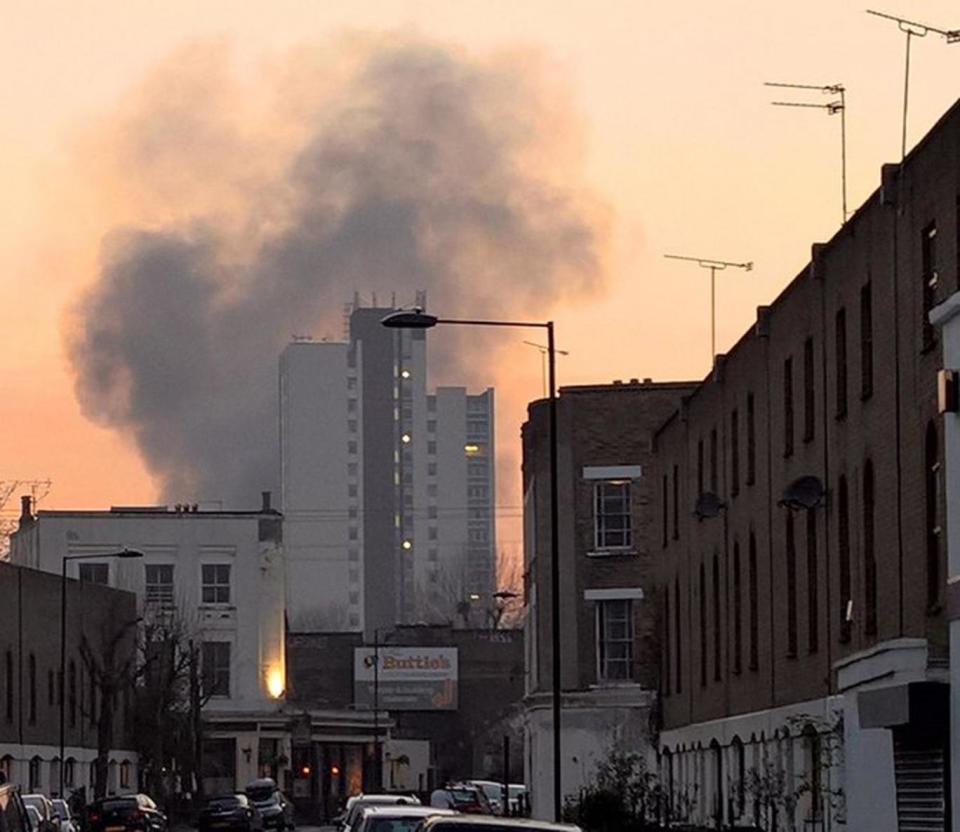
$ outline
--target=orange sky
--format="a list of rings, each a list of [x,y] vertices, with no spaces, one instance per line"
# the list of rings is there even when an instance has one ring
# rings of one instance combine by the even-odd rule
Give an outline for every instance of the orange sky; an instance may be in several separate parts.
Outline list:
[[[903,42],[894,25],[864,15],[863,4],[837,0],[785,4],[748,0],[680,3],[512,0],[320,3],[272,0],[268,2],[87,0],[82,4],[36,0],[6,3],[0,54],[0,179],[0,312],[2,316],[0,480],[52,478],[47,507],[93,507],[153,500],[154,488],[128,439],[86,422],[75,403],[62,337],[67,309],[95,275],[99,239],[116,223],[144,213],[113,191],[91,192],[89,136],[113,118],[126,92],[178,48],[225,50],[254,95],[263,70],[291,48],[325,40],[343,31],[410,31],[458,45],[481,57],[503,50],[540,50],[557,74],[550,82],[568,95],[578,121],[574,151],[582,152],[580,177],[611,211],[612,236],[606,258],[608,292],[554,311],[561,345],[572,353],[560,362],[561,384],[650,376],[660,379],[699,376],[708,368],[708,273],[662,259],[666,251],[757,262],[753,273],[728,272],[720,277],[718,337],[720,348],[732,343],[753,318],[755,306],[768,301],[804,266],[811,243],[829,238],[839,219],[838,119],[819,111],[774,109],[764,80],[844,84],[848,89],[849,202],[855,208],[877,184],[880,164],[899,158]],[[914,43],[910,138],[916,140],[960,94],[960,48],[932,35]],[[513,372],[493,382],[513,391],[511,410],[501,413],[501,446],[516,437],[523,391],[540,392],[540,356],[517,340],[503,346]],[[954,2],[914,2],[880,8],[948,28],[960,25]]]

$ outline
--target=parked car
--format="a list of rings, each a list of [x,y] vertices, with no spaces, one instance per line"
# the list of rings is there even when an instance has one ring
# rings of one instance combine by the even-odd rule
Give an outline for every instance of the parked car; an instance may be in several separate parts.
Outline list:
[[[25,809],[27,816],[29,827],[32,832],[40,832],[43,821],[41,814],[35,806],[26,806]]]
[[[23,795],[22,799],[25,805],[34,807],[40,815],[41,819],[39,828],[39,832],[59,832],[60,828],[60,820],[55,811],[51,800],[44,795],[39,793]]]
[[[485,780],[470,780],[467,784],[480,788],[491,805],[492,814],[503,815],[503,784],[495,781]],[[514,816],[522,814],[525,807],[527,789],[524,784],[508,783],[509,814]]]
[[[509,818],[489,816],[477,816],[459,815],[455,817],[433,817],[425,819],[416,832],[582,832],[579,826],[569,824],[563,824],[517,818]]]
[[[0,789],[0,832],[32,832],[32,823],[27,809],[21,798],[18,788],[11,784],[1,784]],[[39,814],[35,811],[39,820]]]
[[[281,832],[295,829],[293,806],[279,790],[275,781],[269,778],[263,778],[250,782],[245,789],[245,794],[262,817],[262,828]]]
[[[59,819],[61,832],[79,832],[78,827],[73,818],[67,801],[62,799],[52,799],[52,804],[55,815]]]
[[[356,832],[414,832],[425,818],[441,815],[452,816],[456,814],[453,810],[421,805],[371,805],[362,809],[353,828]]]
[[[234,794],[210,798],[199,814],[198,825],[200,832],[213,832],[217,830],[229,830],[233,832],[262,832],[264,826],[263,817],[246,794]]]
[[[90,803],[87,808],[85,832],[167,832],[167,819],[150,797],[144,794],[131,794],[103,798]]]
[[[341,818],[341,827],[344,832],[349,832],[358,821],[362,810],[375,805],[390,805],[395,806],[408,805],[412,806],[420,805],[419,799],[413,795],[393,794],[361,794],[348,799],[345,813]]]
[[[464,784],[452,784],[436,790],[431,794],[431,805],[436,807],[449,808],[461,813],[483,815],[489,815],[493,813],[492,807],[481,789],[476,786]]]

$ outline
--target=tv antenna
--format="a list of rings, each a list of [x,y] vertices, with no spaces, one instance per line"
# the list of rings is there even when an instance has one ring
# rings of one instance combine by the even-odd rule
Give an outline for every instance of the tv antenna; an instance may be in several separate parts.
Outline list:
[[[545,345],[535,342],[525,340],[521,343],[535,348],[539,350],[542,360],[542,376],[543,396],[547,397],[547,360],[549,348]],[[555,349],[557,355],[569,356],[570,352],[565,350]]]
[[[731,268],[738,268],[747,271],[751,271],[754,265],[752,261],[744,262],[733,262],[671,254],[665,254],[664,258],[697,263],[698,267],[710,269],[711,275],[711,349],[710,362],[712,367],[716,351],[716,272]]]
[[[897,22],[899,30],[905,33],[905,64],[903,106],[901,159],[905,158],[907,139],[907,124],[909,93],[910,61],[911,41],[913,37],[924,37],[931,32],[945,38],[948,44],[960,42],[960,30],[945,30],[874,10],[866,9],[867,13],[880,18]]]
[[[806,90],[816,90],[822,93],[839,97],[826,103],[799,102],[789,101],[774,101],[770,103],[774,106],[804,108],[813,108],[825,110],[828,115],[840,114],[841,140],[841,174],[842,196],[842,222],[845,223],[849,215],[847,204],[846,128],[845,117],[846,108],[845,97],[845,88],[842,84],[824,85],[814,85],[774,82],[765,82],[765,86],[771,87]]]

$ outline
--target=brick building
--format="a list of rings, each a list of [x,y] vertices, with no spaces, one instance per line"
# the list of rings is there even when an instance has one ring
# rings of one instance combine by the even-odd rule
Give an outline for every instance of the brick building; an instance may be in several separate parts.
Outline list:
[[[941,357],[927,313],[960,284],[960,200],[956,161],[960,152],[960,109],[954,106],[900,165],[884,165],[881,186],[826,244],[813,246],[811,261],[771,305],[758,310],[757,321],[656,435],[654,504],[659,521],[658,598],[661,614],[662,774],[672,793],[671,809],[674,819],[770,824],[805,824],[803,828],[897,829],[921,816],[944,819],[947,718],[944,517],[940,470],[942,442],[935,383]]]
[[[654,482],[648,477],[654,431],[676,408],[682,395],[694,389],[691,384],[633,380],[628,383],[564,387],[559,391],[558,412],[560,531],[561,636],[563,793],[570,796],[591,779],[597,762],[614,746],[646,742],[657,679],[656,619],[650,597],[652,560],[659,551],[655,516],[649,512]],[[528,617],[526,626],[525,771],[535,817],[549,817],[552,805],[552,698],[549,437],[548,402],[533,402],[523,432],[524,535]]]
[[[119,631],[122,653],[132,653],[137,609],[135,597],[130,593],[67,579],[67,612],[64,789],[60,789],[59,716],[60,620],[61,576],[0,562],[0,752],[0,774],[26,791],[56,795],[82,787],[92,794],[97,747],[99,687],[94,672],[102,661],[106,644],[114,641]],[[119,697],[113,727],[114,745],[108,760],[107,790],[110,794],[137,787],[137,755],[132,749],[130,696]]]

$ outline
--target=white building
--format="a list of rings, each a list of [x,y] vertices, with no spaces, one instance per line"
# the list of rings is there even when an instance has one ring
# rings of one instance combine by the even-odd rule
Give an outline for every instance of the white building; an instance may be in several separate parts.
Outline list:
[[[84,560],[67,562],[67,576],[131,591],[138,595],[144,615],[172,615],[201,642],[201,669],[207,702],[203,711],[205,757],[215,760],[221,782],[210,786],[241,787],[283,756],[290,759],[289,736],[281,709],[285,686],[284,565],[281,516],[270,505],[267,493],[260,512],[196,511],[187,507],[115,508],[108,511],[41,511],[32,522],[24,523],[11,539],[11,562],[59,575],[63,556],[84,555]],[[143,558],[121,560],[106,556],[126,547],[143,553]]]
[[[286,545],[289,557],[288,602],[292,630],[362,630],[368,634],[401,623],[458,621],[475,623],[482,611],[491,607],[496,578],[493,390],[470,396],[463,387],[444,387],[430,393],[427,383],[427,338],[423,332],[384,329],[380,321],[391,309],[353,307],[349,320],[349,341],[335,343],[298,340],[288,346],[280,358],[281,424],[281,466]]]

